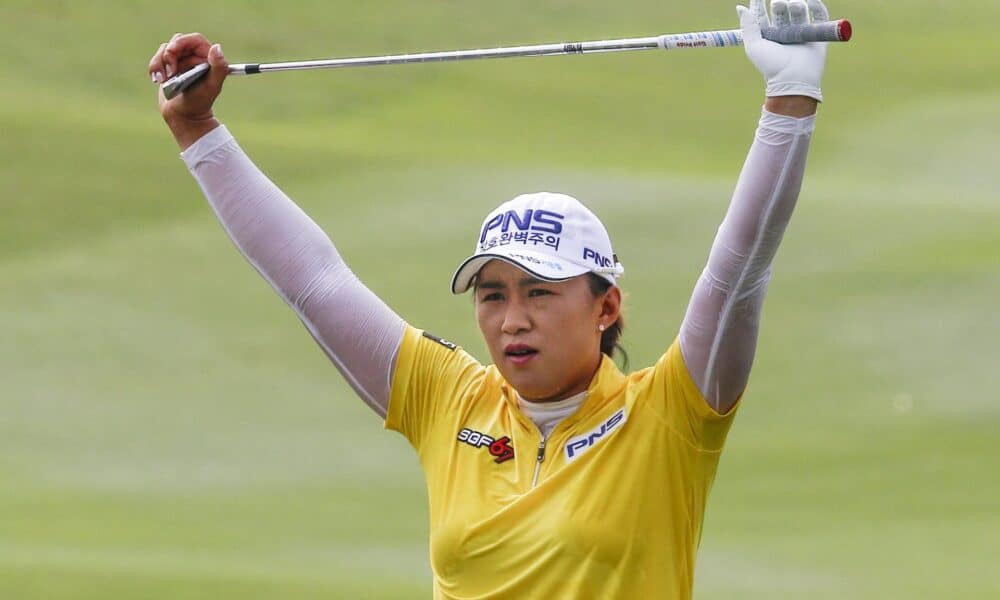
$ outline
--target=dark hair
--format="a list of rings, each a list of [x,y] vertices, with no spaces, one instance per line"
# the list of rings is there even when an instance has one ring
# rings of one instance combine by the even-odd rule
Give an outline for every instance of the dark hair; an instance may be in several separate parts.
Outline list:
[[[624,330],[624,321],[623,316],[619,314],[618,319],[602,333],[600,348],[602,353],[614,358],[616,350],[619,351],[622,357],[622,365],[623,369],[627,369],[628,365],[628,355],[624,348],[619,342]],[[594,273],[588,273],[588,281],[590,289],[593,295],[597,297],[603,294],[612,287],[612,283],[600,276]]]

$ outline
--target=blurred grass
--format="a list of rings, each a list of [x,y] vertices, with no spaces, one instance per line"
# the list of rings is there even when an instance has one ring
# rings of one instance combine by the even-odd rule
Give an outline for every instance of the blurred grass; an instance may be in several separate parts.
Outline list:
[[[232,249],[181,163],[158,114],[144,65],[157,44],[175,31],[199,30],[223,42],[230,61],[273,60],[625,36],[735,26],[731,3],[474,2],[289,3],[8,2],[0,13],[0,188],[0,598],[397,598],[429,596],[425,494],[417,462],[403,440],[380,431],[380,423],[350,392],[293,316]],[[831,50],[823,105],[800,205],[777,261],[752,386],[722,462],[699,555],[698,598],[984,598],[1000,594],[992,560],[1000,531],[995,340],[1000,336],[995,300],[1000,294],[998,185],[1000,63],[991,34],[1000,6],[908,2],[905,8],[850,0],[830,7],[855,22],[856,40]],[[552,189],[579,195],[605,219],[628,268],[628,346],[637,367],[653,361],[676,330],[753,132],[761,94],[760,78],[738,50],[670,55],[646,53],[278,75],[229,81],[218,112],[261,166],[325,227],[361,278],[413,323],[456,339],[485,359],[468,305],[445,291],[450,269],[471,247],[469,233],[492,206],[523,190]]]

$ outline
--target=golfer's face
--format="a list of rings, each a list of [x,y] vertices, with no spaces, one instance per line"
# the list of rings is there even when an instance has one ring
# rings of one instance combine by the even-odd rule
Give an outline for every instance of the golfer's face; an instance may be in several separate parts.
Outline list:
[[[486,264],[478,274],[475,293],[477,319],[494,362],[509,383],[525,398],[531,400],[555,400],[586,390],[600,357],[600,334],[596,326],[601,313],[601,301],[591,293],[586,275],[557,283],[545,282],[506,262],[494,260]]]

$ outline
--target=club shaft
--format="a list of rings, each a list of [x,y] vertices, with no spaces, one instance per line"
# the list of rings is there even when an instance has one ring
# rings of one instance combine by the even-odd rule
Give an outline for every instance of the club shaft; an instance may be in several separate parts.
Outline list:
[[[599,41],[558,43],[483,49],[432,52],[378,56],[254,64],[238,64],[230,65],[230,74],[249,74],[282,71],[394,65],[420,63],[456,61],[480,59],[576,54],[655,49],[660,48],[660,36]]]
[[[327,69],[500,58],[600,53],[657,49],[669,50],[740,46],[744,43],[741,30],[734,29],[595,41],[551,43],[547,44],[451,51],[426,52],[422,53],[270,63],[245,63],[229,65],[229,74],[246,75],[282,71]],[[764,38],[783,43],[799,43],[813,41],[848,41],[851,36],[850,24],[845,20],[795,26],[770,27],[761,32]],[[166,98],[172,98],[199,80],[209,70],[206,62],[165,82],[162,87]]]

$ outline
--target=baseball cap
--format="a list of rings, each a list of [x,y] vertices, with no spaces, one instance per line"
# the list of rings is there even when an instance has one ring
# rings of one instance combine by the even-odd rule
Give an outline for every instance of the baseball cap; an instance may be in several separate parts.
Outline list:
[[[468,290],[480,269],[492,259],[504,260],[545,281],[564,281],[591,271],[613,284],[625,271],[613,250],[607,230],[597,216],[576,199],[568,195],[548,192],[539,192],[518,196],[502,204],[487,215],[480,229],[473,255],[463,261],[454,274],[451,287],[454,294],[461,294]]]

